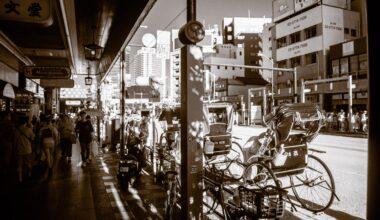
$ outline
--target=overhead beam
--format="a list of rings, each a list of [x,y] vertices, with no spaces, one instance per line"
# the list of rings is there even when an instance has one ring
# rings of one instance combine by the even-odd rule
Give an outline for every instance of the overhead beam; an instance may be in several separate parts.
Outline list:
[[[16,57],[18,59],[26,65],[34,65],[33,61],[28,58],[7,36],[0,30],[0,44]]]

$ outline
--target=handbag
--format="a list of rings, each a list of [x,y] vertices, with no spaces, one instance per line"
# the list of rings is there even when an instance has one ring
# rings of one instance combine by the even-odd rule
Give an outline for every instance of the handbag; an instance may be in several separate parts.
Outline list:
[[[77,137],[75,133],[72,133],[70,136],[70,140],[72,144],[76,144],[77,140]]]

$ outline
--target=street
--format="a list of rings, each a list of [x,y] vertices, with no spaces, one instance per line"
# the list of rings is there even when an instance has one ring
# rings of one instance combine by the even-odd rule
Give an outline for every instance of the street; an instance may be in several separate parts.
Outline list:
[[[317,215],[305,210],[298,208],[298,212],[290,213],[286,213],[285,219],[366,219],[366,213],[367,176],[368,139],[364,138],[349,137],[321,134],[309,145],[316,149],[325,151],[327,153],[315,154],[325,162],[330,169],[333,175],[335,181],[336,193],[340,200],[335,199],[331,207],[323,213]],[[246,140],[250,137],[265,131],[267,129],[260,126],[246,127],[248,126],[235,126],[233,129],[233,135],[242,138],[239,142],[243,148]]]

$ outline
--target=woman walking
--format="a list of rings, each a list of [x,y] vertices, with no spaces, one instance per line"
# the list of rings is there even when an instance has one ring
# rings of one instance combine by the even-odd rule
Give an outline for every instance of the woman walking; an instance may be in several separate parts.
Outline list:
[[[15,144],[16,148],[17,164],[17,168],[19,184],[23,182],[23,172],[24,164],[25,166],[26,164],[28,177],[32,176],[31,175],[32,167],[32,143],[34,139],[34,134],[32,130],[32,129],[27,126],[28,120],[28,118],[24,116],[19,119],[19,123],[17,128],[15,131]]]
[[[60,135],[61,154],[63,158],[67,159],[67,160],[70,164],[71,160],[72,152],[72,146],[71,137],[73,134],[74,130],[74,126],[70,118],[66,115],[67,114],[63,115],[60,122],[59,121],[59,126],[58,128]]]
[[[42,147],[46,157],[49,169],[48,174],[50,176],[52,175],[53,159],[54,158],[53,151],[54,153],[54,148],[58,142],[58,132],[56,128],[52,125],[50,116],[45,118],[45,123],[46,123],[40,130],[40,134]]]

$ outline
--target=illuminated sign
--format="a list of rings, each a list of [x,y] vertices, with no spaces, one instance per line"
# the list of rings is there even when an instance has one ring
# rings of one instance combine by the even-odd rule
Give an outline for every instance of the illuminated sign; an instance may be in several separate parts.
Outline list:
[[[26,66],[25,68],[24,66],[24,71],[25,77],[30,78],[50,79],[69,79],[71,75],[71,71],[69,67],[49,66]]]
[[[39,1],[33,0],[0,0],[0,20],[7,20],[21,22],[25,22],[41,24],[45,26],[50,26],[53,22],[53,9],[51,0],[37,0]]]
[[[77,106],[81,105],[81,101],[79,100],[66,100],[65,103],[66,105],[71,106]]]
[[[37,93],[37,90],[38,84],[31,80],[26,78],[25,81],[25,90],[26,90],[33,93]]]

